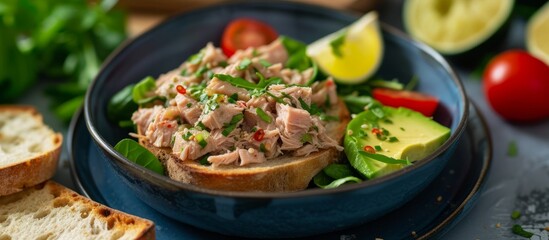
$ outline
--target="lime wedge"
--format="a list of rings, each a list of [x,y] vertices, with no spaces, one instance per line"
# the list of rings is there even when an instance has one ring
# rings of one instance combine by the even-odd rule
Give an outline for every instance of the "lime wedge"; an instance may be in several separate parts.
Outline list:
[[[549,66],[549,2],[548,2],[534,14],[532,18],[528,21],[526,35],[526,41],[527,49],[530,53],[546,63]]]
[[[441,53],[447,55],[454,55],[471,50],[485,42],[493,36],[504,27],[512,12],[514,0],[454,0],[450,1],[446,0],[409,0],[405,2],[403,14],[404,25],[410,35],[415,39],[423,42],[429,45]]]
[[[379,27],[377,12],[369,12],[358,20],[347,27],[326,36],[310,44],[307,48],[307,55],[313,59],[318,65],[320,70],[334,78],[337,82],[348,84],[357,84],[365,81],[379,68],[383,53],[383,43]]]

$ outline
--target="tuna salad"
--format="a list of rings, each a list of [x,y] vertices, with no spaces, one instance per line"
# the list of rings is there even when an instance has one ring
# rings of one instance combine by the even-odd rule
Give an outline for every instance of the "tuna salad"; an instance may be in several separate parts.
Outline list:
[[[238,51],[228,59],[221,50],[210,43],[199,52],[188,59],[176,69],[162,75],[156,80],[148,78],[135,86],[143,89],[139,109],[133,114],[131,119],[136,126],[139,139],[159,148],[169,148],[173,155],[184,161],[191,160],[215,167],[226,165],[245,165],[264,162],[284,155],[295,156],[305,156],[323,149],[333,148],[343,151],[339,141],[330,136],[326,129],[327,124],[338,121],[338,117],[329,114],[339,101],[333,80],[329,78],[323,81],[310,81],[315,73],[313,67],[302,71],[285,67],[289,54],[279,39],[267,45]]]

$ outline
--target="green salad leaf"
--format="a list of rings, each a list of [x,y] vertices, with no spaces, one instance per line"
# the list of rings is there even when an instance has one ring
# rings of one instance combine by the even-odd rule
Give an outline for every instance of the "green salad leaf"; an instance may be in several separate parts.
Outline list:
[[[116,144],[114,148],[120,153],[131,161],[136,163],[150,170],[160,174],[164,175],[164,167],[156,156],[148,150],[135,141],[131,139],[123,139]]]
[[[0,70],[0,102],[14,101],[23,94],[40,79],[49,81],[46,93],[51,99],[52,110],[60,119],[68,121],[76,110],[81,106],[86,89],[98,71],[103,60],[126,38],[125,23],[125,14],[112,8],[117,1],[105,0],[93,4],[85,0],[74,0],[68,1],[46,0],[41,1],[27,0],[6,0],[0,2]]]
[[[344,184],[353,182],[356,183],[362,182],[363,180],[354,175],[354,171],[350,165],[346,164],[334,164],[329,165],[313,177],[313,183],[317,186],[324,189],[336,188]]]

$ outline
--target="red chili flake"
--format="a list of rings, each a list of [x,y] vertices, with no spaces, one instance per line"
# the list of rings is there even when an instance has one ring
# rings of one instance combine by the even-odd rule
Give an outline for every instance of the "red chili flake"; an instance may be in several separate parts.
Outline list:
[[[335,85],[333,84],[335,83],[331,80],[328,80],[325,85],[328,87]]]
[[[176,88],[177,92],[181,94],[186,94],[186,89],[181,85],[177,85]]]
[[[171,124],[167,124],[166,128],[167,127],[168,128],[172,128],[172,125]]]
[[[254,134],[253,136],[254,140],[259,141],[261,141],[264,137],[265,133],[263,129],[258,129]]]
[[[382,134],[382,131],[381,130],[377,128],[373,128],[371,132],[376,135],[378,135]]]
[[[368,145],[364,146],[363,150],[368,153],[374,154],[376,153],[375,149],[371,146]]]

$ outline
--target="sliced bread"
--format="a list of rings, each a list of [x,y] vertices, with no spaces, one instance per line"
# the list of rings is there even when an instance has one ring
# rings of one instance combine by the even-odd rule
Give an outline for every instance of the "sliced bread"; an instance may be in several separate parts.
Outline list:
[[[154,223],[148,220],[131,215],[109,208],[84,197],[69,189],[52,181],[48,181],[17,193],[0,197],[0,239],[155,239]]]
[[[33,186],[51,178],[55,173],[61,149],[62,141],[62,135],[53,131],[43,123],[42,117],[35,108],[30,106],[8,105],[0,105],[0,196],[11,194],[22,190],[27,187]]]

